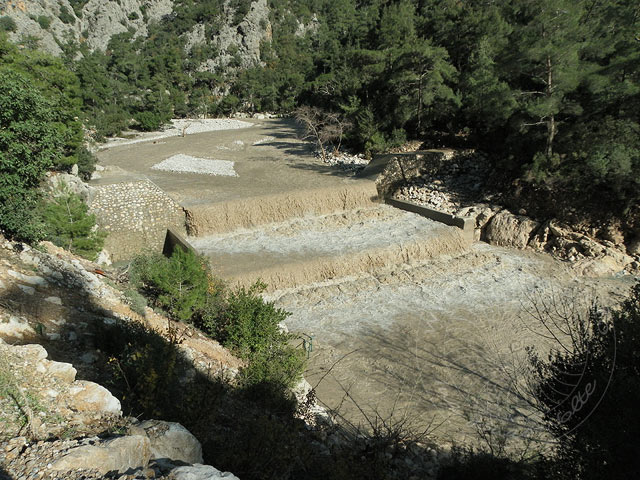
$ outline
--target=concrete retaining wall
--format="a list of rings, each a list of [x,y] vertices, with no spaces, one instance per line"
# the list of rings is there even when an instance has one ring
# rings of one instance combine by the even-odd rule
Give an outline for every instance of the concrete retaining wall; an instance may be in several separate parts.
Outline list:
[[[95,186],[95,193],[90,204],[90,212],[95,214],[99,227],[109,233],[104,246],[110,253],[114,261],[126,260],[139,253],[147,250],[162,251],[167,229],[172,228],[181,234],[185,234],[185,216],[183,208],[152,182],[146,179],[140,181],[108,184]]]
[[[460,217],[436,210],[407,201],[390,198],[386,198],[385,203],[400,209],[416,213],[425,217],[444,224],[457,227],[463,230],[465,240],[471,244],[474,239],[475,220],[471,217]]]

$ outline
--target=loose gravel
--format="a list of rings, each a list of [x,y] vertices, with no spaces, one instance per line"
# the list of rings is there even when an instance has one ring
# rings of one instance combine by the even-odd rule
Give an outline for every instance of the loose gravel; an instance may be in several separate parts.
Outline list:
[[[157,170],[169,171],[183,173],[191,173],[221,176],[230,176],[237,177],[238,175],[235,170],[233,161],[208,159],[195,157],[183,154],[178,154],[172,156],[157,164],[150,168]]]
[[[106,143],[98,148],[103,149],[115,146],[134,144],[142,142],[153,141],[169,137],[182,136],[213,131],[241,129],[250,127],[254,125],[253,123],[232,119],[221,119],[172,119],[170,125],[160,132],[156,132],[144,133],[131,139],[117,138],[109,139]]]

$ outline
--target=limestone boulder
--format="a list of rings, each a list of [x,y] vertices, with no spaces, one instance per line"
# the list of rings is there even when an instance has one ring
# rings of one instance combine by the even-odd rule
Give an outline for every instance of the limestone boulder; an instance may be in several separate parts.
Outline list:
[[[486,227],[483,234],[483,240],[495,245],[523,249],[527,246],[533,234],[539,227],[539,223],[523,216],[517,216],[506,210],[502,210],[493,217]]]
[[[88,201],[93,192],[93,188],[87,184],[80,178],[73,174],[61,173],[49,175],[46,181],[46,189],[54,196],[60,195],[68,192],[76,194],[81,197],[84,201]]]
[[[103,474],[116,471],[122,473],[146,467],[151,457],[150,440],[144,436],[134,435],[121,437],[90,445],[85,445],[74,448],[52,465],[51,469],[60,472],[67,472],[81,469],[96,470]]]
[[[171,473],[172,478],[176,480],[240,480],[236,476],[229,472],[221,472],[212,466],[196,464],[196,465],[179,467],[172,470]]]
[[[153,459],[169,459],[175,461],[179,461],[190,464],[203,463],[201,443],[184,427],[178,423],[155,420],[149,420],[142,423],[139,427],[143,429],[150,442],[151,451]]]
[[[84,381],[75,381],[69,389],[67,403],[69,408],[78,412],[96,412],[100,413],[121,415],[121,405],[119,400],[115,397],[105,388],[92,382]]]
[[[4,318],[0,317],[0,339],[22,339],[26,336],[31,336],[36,334],[35,330],[31,327],[26,319],[22,317],[18,317],[13,315],[10,315]]]
[[[75,368],[71,364],[62,362],[50,361],[45,360],[44,363],[45,363],[46,373],[52,377],[57,379],[65,383],[74,383],[77,372]]]

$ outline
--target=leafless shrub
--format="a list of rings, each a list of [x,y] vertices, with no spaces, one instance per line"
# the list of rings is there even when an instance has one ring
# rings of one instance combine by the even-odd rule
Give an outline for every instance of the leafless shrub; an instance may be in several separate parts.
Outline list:
[[[316,107],[302,106],[295,111],[295,118],[304,127],[304,132],[302,138],[314,142],[319,150],[323,160],[327,160],[328,150],[332,145],[334,151],[339,151],[345,133],[351,126],[351,122],[344,118],[341,114],[320,109]]]

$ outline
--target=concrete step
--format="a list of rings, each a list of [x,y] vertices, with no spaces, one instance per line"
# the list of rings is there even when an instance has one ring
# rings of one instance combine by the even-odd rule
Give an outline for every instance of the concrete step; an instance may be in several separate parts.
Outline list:
[[[453,255],[466,251],[470,245],[460,229],[435,222],[413,213],[402,211],[386,205],[376,205],[369,207],[322,215],[310,215],[248,229],[240,229],[230,232],[199,237],[190,237],[189,241],[196,250],[208,256],[216,274],[232,282],[247,285],[260,278],[268,284],[270,290],[291,287],[363,273],[372,273],[390,265],[405,264],[439,256],[444,254]]]

